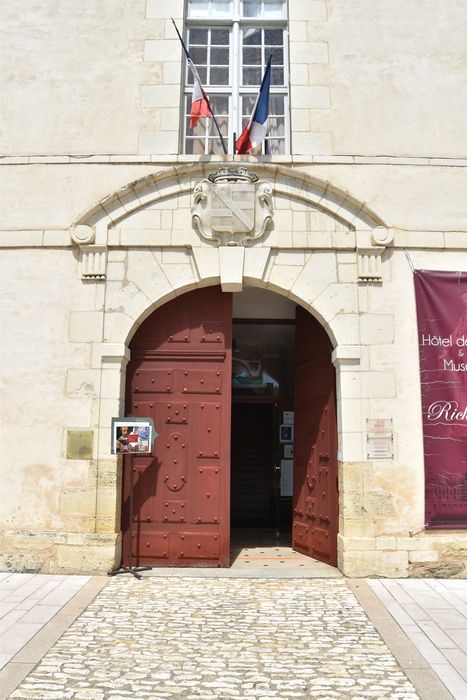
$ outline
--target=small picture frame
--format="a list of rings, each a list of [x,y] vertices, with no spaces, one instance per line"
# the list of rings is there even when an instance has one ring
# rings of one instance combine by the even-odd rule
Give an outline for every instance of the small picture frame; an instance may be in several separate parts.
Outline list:
[[[284,455],[283,453],[284,459],[293,459],[294,455],[294,445],[292,444],[284,444],[283,449]]]
[[[279,439],[280,443],[289,443],[293,442],[294,436],[293,437],[294,431],[294,426],[289,424],[281,424],[279,427]]]
[[[152,418],[117,417],[119,418],[112,418],[112,441],[111,450],[112,454],[134,454],[147,455],[152,453],[154,440],[157,435],[154,429],[154,424]]]

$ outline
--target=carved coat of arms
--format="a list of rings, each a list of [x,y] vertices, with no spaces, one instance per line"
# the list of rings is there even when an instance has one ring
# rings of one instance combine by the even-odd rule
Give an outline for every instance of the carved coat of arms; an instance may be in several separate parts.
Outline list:
[[[219,245],[247,245],[250,241],[259,239],[264,233],[273,216],[272,188],[269,182],[257,180],[259,178],[244,168],[222,168],[195,185],[192,211],[192,220],[195,228],[203,238]]]

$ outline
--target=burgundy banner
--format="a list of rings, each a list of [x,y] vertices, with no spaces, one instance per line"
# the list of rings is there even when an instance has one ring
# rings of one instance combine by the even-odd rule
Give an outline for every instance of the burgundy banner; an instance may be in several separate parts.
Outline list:
[[[425,471],[426,524],[433,528],[467,528],[467,273],[420,271],[415,271],[415,288],[418,323],[424,441]]]

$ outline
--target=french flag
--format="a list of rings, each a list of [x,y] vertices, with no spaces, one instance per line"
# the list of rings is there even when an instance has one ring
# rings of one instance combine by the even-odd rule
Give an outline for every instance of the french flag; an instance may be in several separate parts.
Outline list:
[[[266,136],[268,129],[269,101],[271,66],[272,53],[268,60],[267,64],[258,95],[255,102],[250,118],[244,130],[236,142],[236,150],[238,154],[247,154],[256,147],[262,143]]]
[[[190,116],[190,128],[196,127],[200,117],[211,117],[211,111],[208,98],[202,86],[198,72],[189,55],[188,51],[186,51],[186,57],[194,78],[194,85],[192,95],[192,100]]]
[[[190,114],[190,128],[196,127],[200,117],[209,117],[213,116],[208,97],[207,96],[202,85],[198,72],[192,60],[185,44],[173,18],[171,18],[186,57],[187,62],[191,70],[194,81],[194,85],[192,95],[192,102]]]

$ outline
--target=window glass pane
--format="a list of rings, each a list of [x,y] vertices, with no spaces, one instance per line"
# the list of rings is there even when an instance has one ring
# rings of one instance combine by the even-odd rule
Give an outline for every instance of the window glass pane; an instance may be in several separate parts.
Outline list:
[[[226,17],[230,17],[232,12],[231,0],[188,0],[188,18]]]
[[[223,95],[217,95],[215,94],[210,96],[210,100],[212,108],[216,117],[219,115],[228,115],[228,103],[229,101],[227,96]]]
[[[280,155],[285,153],[285,139],[267,139],[265,146],[265,152],[269,155]]]
[[[272,46],[265,46],[265,55],[267,59],[272,52],[272,67],[277,66],[284,66],[283,55],[283,51],[282,47]]]
[[[273,19],[282,18],[284,15],[284,0],[264,0],[264,17],[269,19]]]
[[[211,29],[211,43],[215,45],[229,45],[229,29]]]
[[[201,64],[206,65],[207,63],[207,48],[197,47],[190,47],[189,52],[192,60],[195,65],[198,66]]]
[[[269,45],[278,47],[283,45],[283,29],[265,29],[264,34],[264,39],[266,44]]]
[[[243,33],[243,43],[246,45],[261,45],[261,29],[257,28],[246,28]]]
[[[271,71],[271,84],[274,85],[283,85],[284,83],[284,71],[282,67],[278,67],[272,66]]]
[[[188,115],[187,120],[187,132],[186,132],[188,136],[193,136],[204,137],[206,130],[206,118],[200,118],[196,126],[192,129],[189,127],[190,119]]]
[[[211,67],[210,72],[210,76],[209,85],[229,85],[229,68]]]
[[[216,113],[216,118],[219,128],[224,139],[227,139],[228,135],[228,117],[219,117]],[[217,128],[213,119],[209,119],[209,135],[213,137],[218,137],[218,133]]]
[[[205,152],[204,139],[193,139],[187,138],[186,142],[186,146],[185,150],[187,154],[194,154],[198,155],[206,153]]]
[[[268,124],[268,136],[272,138],[273,137],[284,137],[285,133],[284,126],[284,117],[270,117]]]
[[[243,17],[261,17],[261,0],[243,0],[242,5],[242,13]]]
[[[211,48],[211,64],[220,65],[229,65],[229,50],[222,48]]]
[[[210,155],[214,155],[223,154],[223,150],[221,142],[219,138],[209,138],[206,153]]]
[[[256,94],[252,94],[254,95],[249,95],[243,96],[242,101],[242,115],[248,119],[252,111],[256,98]],[[247,124],[243,123],[242,128]]]
[[[189,44],[191,45],[195,44],[202,45],[207,45],[208,37],[208,30],[203,28],[190,28],[188,36]]]
[[[259,68],[255,68],[243,67],[243,85],[260,85],[262,76],[262,70]]]
[[[262,0],[242,0],[242,17],[263,17],[269,19],[276,19],[285,18],[285,5],[284,0]]]
[[[212,16],[217,18],[220,17],[230,17],[232,12],[231,6],[231,2],[228,0],[223,1],[219,0],[212,0],[210,10]]]
[[[278,95],[270,94],[269,105],[269,114],[284,115],[284,95]]]
[[[188,16],[193,18],[208,17],[209,15],[209,0],[189,0],[188,5]]]
[[[259,47],[257,48],[244,48],[243,53],[243,64],[252,65],[261,65],[261,48]]]
[[[206,67],[198,66],[197,65],[197,70],[203,87],[206,83],[207,79],[207,71]],[[193,75],[191,70],[188,66],[187,69],[187,85],[191,85],[192,86],[194,84],[194,80]]]

